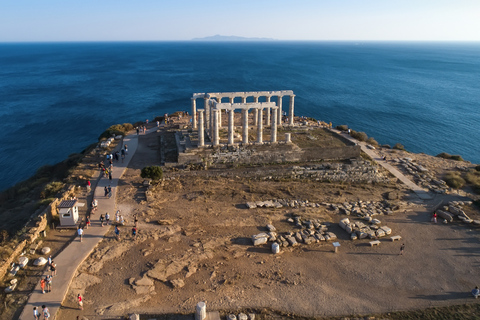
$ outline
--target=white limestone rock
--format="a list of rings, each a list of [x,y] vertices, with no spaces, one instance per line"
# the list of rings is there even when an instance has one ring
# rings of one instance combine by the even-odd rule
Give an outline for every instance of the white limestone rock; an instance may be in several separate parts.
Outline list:
[[[19,264],[20,268],[24,268],[28,263],[29,259],[26,257],[25,256],[21,256],[20,258],[19,256],[18,262],[18,266]]]
[[[42,266],[46,264],[47,263],[47,259],[44,258],[44,257],[40,257],[36,259],[33,263],[34,266]]]
[[[51,248],[49,247],[45,247],[41,249],[41,253],[44,255],[48,254],[49,252],[50,254]]]

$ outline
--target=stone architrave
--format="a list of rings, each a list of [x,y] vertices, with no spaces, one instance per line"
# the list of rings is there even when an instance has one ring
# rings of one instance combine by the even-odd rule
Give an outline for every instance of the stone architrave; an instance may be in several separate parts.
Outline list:
[[[272,143],[276,143],[277,141],[277,112],[278,112],[277,108],[273,108],[272,111],[272,115],[271,134],[271,141]]]
[[[270,125],[270,115],[271,109],[272,108],[268,107],[266,109],[266,118],[265,123],[266,125]],[[268,96],[267,95],[266,100],[267,103],[271,102],[271,98],[272,97]]]
[[[260,108],[258,110],[258,117],[257,136],[257,143],[261,144],[262,142],[263,144],[263,110],[264,109]]]
[[[228,117],[228,144],[230,145],[234,144],[234,110],[229,110]]]
[[[293,125],[294,123],[294,99],[295,95],[290,95],[290,99],[289,114],[289,125]]]
[[[248,144],[248,129],[249,131],[248,124],[248,109],[243,109],[245,110],[242,110],[242,120],[243,132],[242,130],[243,136],[242,142],[244,145]]]
[[[277,124],[280,125],[282,124],[282,100],[283,96],[279,96],[281,95],[277,96],[277,104],[278,108],[277,117]]]
[[[192,105],[192,123],[193,129],[197,129],[197,121],[196,117],[197,113],[196,108],[196,98],[191,97]]]
[[[205,131],[204,124],[204,110],[198,110],[199,114],[198,134],[199,140],[198,146],[203,148],[204,144],[204,129]]]

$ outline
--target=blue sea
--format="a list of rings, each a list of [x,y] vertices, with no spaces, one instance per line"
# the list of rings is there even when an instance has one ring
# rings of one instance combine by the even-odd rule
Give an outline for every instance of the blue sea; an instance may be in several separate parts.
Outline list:
[[[294,90],[295,95],[295,113],[338,124],[347,124],[355,130],[365,132],[382,144],[402,143],[407,150],[435,155],[442,152],[457,154],[474,163],[480,163],[480,43],[334,42],[142,42],[120,43],[0,43],[0,177],[0,190],[27,178],[43,165],[56,163],[96,142],[99,135],[112,124],[139,121],[179,110],[190,110],[190,97],[193,92]]]

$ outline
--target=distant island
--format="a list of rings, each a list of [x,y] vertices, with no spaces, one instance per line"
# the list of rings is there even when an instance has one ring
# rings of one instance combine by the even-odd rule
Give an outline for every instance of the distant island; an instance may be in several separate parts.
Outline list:
[[[209,36],[201,38],[193,38],[192,41],[273,41],[276,39],[268,38],[248,37],[233,36],[215,35],[213,36]]]

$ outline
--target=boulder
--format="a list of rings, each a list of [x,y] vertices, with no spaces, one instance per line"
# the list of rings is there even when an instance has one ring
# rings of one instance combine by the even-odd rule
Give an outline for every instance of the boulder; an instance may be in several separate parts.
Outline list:
[[[183,280],[181,279],[173,279],[175,280],[170,280],[170,284],[174,287],[172,288],[182,288],[185,284]]]
[[[247,202],[246,205],[248,209],[252,209],[257,208],[257,206],[255,202]]]
[[[390,235],[392,231],[390,230],[392,229],[386,226],[382,226],[379,230],[383,230],[385,233],[385,235]]]
[[[347,225],[351,224],[350,223],[349,219],[347,218],[343,218],[345,219],[341,219],[339,223],[339,225],[342,229],[346,230]]]
[[[271,232],[276,231],[276,228],[271,224],[269,224],[266,226],[267,230]]]
[[[47,259],[44,258],[44,257],[40,257],[36,259],[33,263],[34,266],[42,266],[46,264],[47,263]]]
[[[19,256],[18,262],[18,266],[19,264],[20,268],[24,268],[28,263],[29,259],[26,257],[25,256],[21,256],[20,258]]]
[[[45,247],[41,249],[41,253],[44,255],[48,254],[49,252],[50,254],[51,248],[49,247]]]
[[[442,218],[448,222],[452,222],[453,221],[453,217],[452,214],[449,213],[445,211],[441,210],[437,210],[437,212],[438,216]]]
[[[246,314],[242,313],[240,313],[237,318],[239,320],[248,320],[248,316]]]
[[[296,241],[294,237],[290,236],[287,236],[286,239],[290,246],[295,246],[299,245],[297,241]]]
[[[261,234],[253,235],[252,237],[252,241],[254,246],[261,245],[267,243],[268,241],[269,236],[265,233],[259,233]]]

